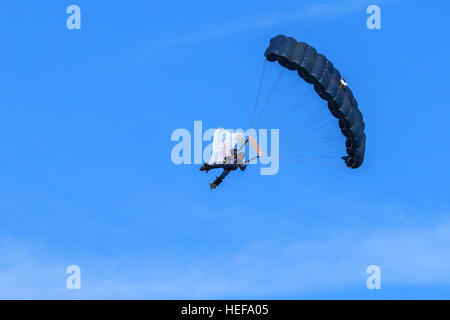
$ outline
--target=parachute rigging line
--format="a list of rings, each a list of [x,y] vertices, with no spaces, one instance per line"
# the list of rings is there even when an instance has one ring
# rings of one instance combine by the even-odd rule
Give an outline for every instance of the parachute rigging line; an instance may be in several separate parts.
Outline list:
[[[280,160],[292,162],[300,162],[318,165],[326,166],[341,167],[340,165],[334,163],[319,161],[314,161],[314,159],[308,158],[280,158]]]
[[[267,63],[267,60],[264,60],[264,62],[260,78],[259,85],[257,92],[256,100],[254,105],[251,122],[250,128],[252,128],[253,127],[254,119],[256,111],[260,96],[262,86],[265,72],[266,67]]]
[[[317,127],[306,133],[298,136],[298,135],[289,142],[287,141],[282,141],[282,143],[280,143],[280,148],[287,147],[294,145],[295,145],[295,143],[301,141],[299,142],[310,141],[308,140],[301,140],[301,138],[310,139],[312,134],[317,131],[330,126],[334,124],[335,123],[333,120],[329,120],[319,127]],[[325,134],[320,134],[319,138],[325,137],[329,134],[334,133],[331,127]],[[342,137],[336,136],[332,138],[334,138],[338,139]],[[286,146],[286,142],[288,142],[287,144]]]
[[[315,96],[313,95],[313,91],[308,91],[310,92],[305,92],[299,99],[299,101],[307,97],[307,95],[309,99],[305,102],[297,103],[291,106],[294,107],[286,110],[282,113],[277,116],[272,118],[269,123],[266,127],[268,128],[273,126],[275,124],[282,120],[287,116],[299,110],[310,102],[314,100]]]
[[[271,104],[277,106],[277,108],[279,108],[285,104],[288,100],[289,97],[294,93],[296,88],[300,83],[300,78],[297,77],[293,83],[291,85],[284,96],[277,100],[282,100],[279,102],[274,102]],[[268,126],[262,126],[265,128]],[[269,109],[273,107],[268,108]],[[267,121],[262,121],[265,122]],[[270,122],[270,119],[269,120]]]
[[[256,124],[258,123],[266,108],[269,103],[279,84],[284,74],[285,70],[283,69],[281,69],[278,74],[278,76],[266,101],[262,108],[261,113],[260,111],[259,115],[256,120]]]
[[[306,125],[298,129],[293,131],[290,135],[281,141],[280,140],[280,145],[284,144],[285,143],[295,137],[300,133],[317,123],[319,121],[327,116],[327,113],[325,113],[318,118],[319,119],[312,120]],[[313,116],[318,116],[316,115],[320,114],[320,111],[325,111],[320,109],[314,113]]]

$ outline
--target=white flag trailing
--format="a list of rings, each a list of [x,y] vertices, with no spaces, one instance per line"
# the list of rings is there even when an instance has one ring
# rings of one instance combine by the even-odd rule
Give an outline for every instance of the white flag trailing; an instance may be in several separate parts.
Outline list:
[[[232,157],[234,147],[238,144],[243,144],[245,140],[243,133],[233,133],[230,131],[222,128],[218,128],[214,133],[213,140],[213,147],[212,154],[210,159],[207,163],[211,165],[214,164],[223,164],[226,160],[227,157]]]

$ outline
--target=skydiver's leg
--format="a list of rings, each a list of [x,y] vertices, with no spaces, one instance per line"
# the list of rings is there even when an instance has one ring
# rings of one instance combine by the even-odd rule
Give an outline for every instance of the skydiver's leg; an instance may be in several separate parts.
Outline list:
[[[205,163],[200,167],[200,171],[204,171],[208,172],[209,170],[219,168],[223,168],[224,165],[222,164],[211,164],[213,165],[206,163]]]
[[[216,180],[212,183],[210,183],[210,187],[211,189],[215,189],[217,186],[221,184],[223,180],[231,171],[232,170],[225,170],[224,168],[224,170],[220,176],[216,178]]]
[[[209,165],[209,166],[211,169],[222,168],[224,167],[224,164],[212,164],[214,165]]]
[[[225,164],[221,167],[225,170],[235,170],[237,169],[237,165],[235,164]]]

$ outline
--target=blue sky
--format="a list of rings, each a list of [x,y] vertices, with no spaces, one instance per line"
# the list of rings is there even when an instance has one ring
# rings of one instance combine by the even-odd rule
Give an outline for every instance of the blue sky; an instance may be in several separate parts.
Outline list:
[[[3,2],[0,6],[1,69],[0,86],[0,136],[2,155],[0,162],[0,298],[116,299],[192,298],[199,299],[232,298],[302,299],[307,298],[387,298],[450,298],[450,266],[449,107],[446,97],[449,86],[449,47],[445,31],[449,29],[448,1],[282,1],[214,2],[158,1],[19,1]],[[335,63],[350,83],[365,119],[368,139],[365,164],[357,170],[282,162],[277,176],[261,176],[255,166],[241,174],[233,174],[213,193],[207,185],[215,174],[201,175],[196,165],[175,166],[170,159],[172,130],[179,128],[192,129],[194,120],[202,120],[204,127],[246,128],[250,119],[265,49],[271,37],[283,32],[317,47]],[[67,265],[80,265],[82,273],[82,291],[69,291],[65,287]],[[381,266],[382,290],[371,291],[366,288],[366,267],[373,264]],[[66,29],[66,8],[75,3],[82,9],[82,30]],[[366,29],[367,5],[379,4],[382,12],[382,30]]]

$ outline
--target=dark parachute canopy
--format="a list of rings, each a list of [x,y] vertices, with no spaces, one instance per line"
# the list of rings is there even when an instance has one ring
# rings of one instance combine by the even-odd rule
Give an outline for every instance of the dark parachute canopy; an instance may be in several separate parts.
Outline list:
[[[308,83],[313,84],[315,90],[320,97],[328,102],[328,107],[332,115],[339,119],[338,124],[342,133],[346,138],[345,143],[348,156],[342,157],[348,167],[354,169],[360,167],[364,160],[366,137],[364,132],[365,126],[361,112],[358,108],[358,104],[352,92],[339,72],[325,56],[317,52],[314,48],[303,42],[298,42],[293,38],[282,35],[278,35],[270,40],[270,43],[265,52],[265,56],[268,61],[273,62],[278,61],[281,66],[290,70],[295,70],[302,79]]]

